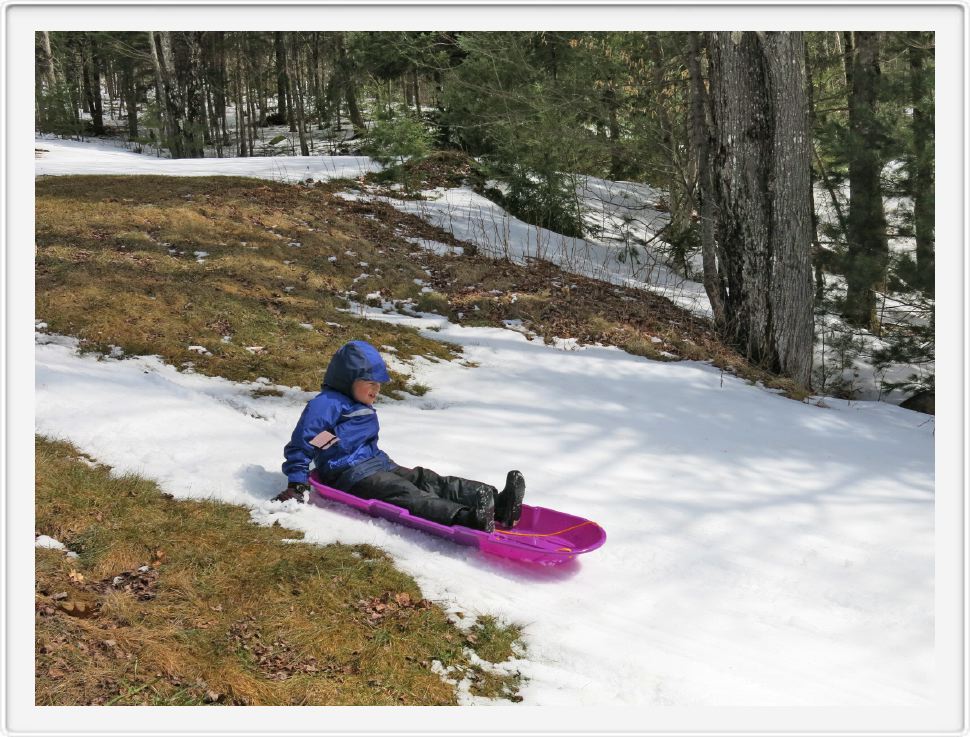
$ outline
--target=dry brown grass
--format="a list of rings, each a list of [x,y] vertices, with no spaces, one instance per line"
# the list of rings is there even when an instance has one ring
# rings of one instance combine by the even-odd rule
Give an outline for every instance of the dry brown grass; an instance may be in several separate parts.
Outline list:
[[[525,267],[470,254],[459,258],[433,255],[403,240],[412,235],[461,246],[452,236],[385,203],[348,201],[334,195],[347,184],[335,182],[313,186],[287,185],[236,178],[106,177],[44,178],[37,183],[37,314],[54,331],[81,337],[83,347],[105,351],[113,343],[134,354],[157,353],[176,366],[191,364],[199,372],[240,380],[265,376],[275,382],[310,389],[317,386],[327,357],[346,340],[357,338],[395,347],[403,359],[417,354],[452,359],[459,349],[417,336],[416,332],[345,313],[348,296],[361,302],[370,292],[380,292],[381,299],[440,313],[461,324],[499,325],[505,319],[520,319],[538,335],[613,345],[656,360],[697,359],[803,399],[791,383],[750,362],[720,340],[709,324],[659,296],[565,273],[547,262],[533,261]],[[467,168],[459,156],[427,162],[424,180],[452,184]],[[412,390],[397,375],[389,393]],[[212,354],[204,357],[188,350],[189,345],[202,345]],[[435,292],[422,293],[414,279],[432,283]],[[193,255],[197,250],[210,254],[200,264]]]
[[[519,631],[484,622],[478,636],[468,637],[452,625],[439,607],[422,599],[413,581],[396,569],[385,555],[370,546],[317,546],[288,541],[299,534],[279,527],[256,527],[244,508],[212,502],[178,501],[161,493],[153,483],[133,476],[112,477],[105,466],[88,467],[68,444],[37,439],[37,531],[59,539],[80,556],[73,560],[57,550],[36,549],[36,699],[38,704],[191,704],[444,705],[457,703],[453,688],[432,671],[432,662],[470,669],[463,647],[477,648],[481,657],[508,658]],[[518,680],[494,682],[483,679],[481,685],[492,697],[513,697]]]
[[[393,227],[350,211],[339,217],[332,196],[325,189],[224,178],[175,179],[168,177],[55,177],[37,183],[37,252],[36,315],[48,323],[50,330],[80,337],[85,348],[104,351],[114,344],[133,354],[158,354],[177,367],[191,363],[198,372],[239,380],[264,376],[277,383],[309,389],[317,386],[329,355],[346,340],[364,338],[377,345],[393,345],[404,359],[416,354],[450,358],[454,348],[419,337],[415,331],[357,318],[347,312],[348,301],[378,291],[389,299],[417,299],[420,289],[413,281],[426,275],[408,258],[385,259],[386,241],[394,236]],[[189,351],[190,346],[203,346],[211,355]],[[389,389],[406,390],[399,376]],[[370,277],[354,282],[365,271]]]

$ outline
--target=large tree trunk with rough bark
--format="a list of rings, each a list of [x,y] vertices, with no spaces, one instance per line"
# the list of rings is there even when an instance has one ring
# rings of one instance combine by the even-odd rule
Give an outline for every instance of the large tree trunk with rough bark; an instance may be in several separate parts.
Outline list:
[[[811,263],[810,157],[803,36],[796,32],[715,32],[708,37],[712,126],[712,171],[716,237],[719,247],[719,273],[726,286],[724,335],[751,360],[769,370],[790,377],[799,387],[810,387],[813,346],[813,307]]]

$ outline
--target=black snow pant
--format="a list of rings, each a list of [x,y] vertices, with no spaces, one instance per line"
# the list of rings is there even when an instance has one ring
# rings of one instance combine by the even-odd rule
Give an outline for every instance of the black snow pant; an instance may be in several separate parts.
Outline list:
[[[467,525],[473,518],[475,506],[481,494],[489,488],[494,496],[498,494],[496,488],[485,483],[452,476],[442,476],[429,469],[418,467],[411,469],[399,467],[393,471],[381,471],[366,477],[347,490],[351,494],[366,499],[378,499],[404,508],[416,516],[446,525],[460,524]]]

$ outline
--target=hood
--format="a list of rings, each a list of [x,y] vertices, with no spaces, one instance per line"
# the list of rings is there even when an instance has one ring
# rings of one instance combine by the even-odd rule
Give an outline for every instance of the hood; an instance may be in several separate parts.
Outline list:
[[[321,390],[328,387],[336,390],[352,398],[352,385],[355,380],[377,381],[382,383],[391,381],[385,363],[376,348],[364,341],[352,341],[341,347],[333,356],[327,368]]]

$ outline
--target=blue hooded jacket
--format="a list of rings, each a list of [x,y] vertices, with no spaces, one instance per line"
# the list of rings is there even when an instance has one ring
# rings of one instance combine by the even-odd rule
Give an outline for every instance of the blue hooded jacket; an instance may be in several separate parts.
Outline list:
[[[333,356],[326,371],[320,393],[307,404],[284,450],[285,459],[282,469],[290,483],[306,483],[311,459],[323,483],[347,490],[363,478],[379,471],[392,470],[398,466],[377,446],[379,425],[375,408],[352,399],[352,386],[355,380],[390,382],[385,363],[376,349],[365,341],[352,341],[341,347]]]

